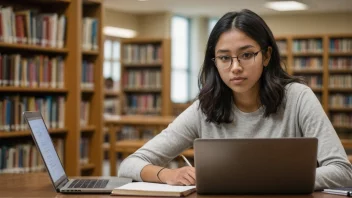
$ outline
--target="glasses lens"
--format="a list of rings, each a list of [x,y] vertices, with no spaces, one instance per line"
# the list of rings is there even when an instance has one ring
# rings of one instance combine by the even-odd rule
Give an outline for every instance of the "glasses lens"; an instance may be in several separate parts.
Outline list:
[[[244,52],[246,53],[244,53],[240,55],[239,55],[238,59],[240,60],[241,66],[245,67],[246,66],[253,64],[255,55],[254,53]]]
[[[222,69],[226,69],[230,67],[232,62],[232,58],[229,56],[222,56],[218,57],[214,60],[216,60],[216,64],[218,68]]]

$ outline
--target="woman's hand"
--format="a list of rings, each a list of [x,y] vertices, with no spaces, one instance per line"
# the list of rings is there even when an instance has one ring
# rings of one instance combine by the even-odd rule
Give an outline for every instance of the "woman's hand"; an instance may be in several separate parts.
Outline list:
[[[195,169],[194,167],[186,166],[181,168],[175,169],[164,169],[159,173],[159,177],[162,182],[172,185],[195,185],[196,180]]]

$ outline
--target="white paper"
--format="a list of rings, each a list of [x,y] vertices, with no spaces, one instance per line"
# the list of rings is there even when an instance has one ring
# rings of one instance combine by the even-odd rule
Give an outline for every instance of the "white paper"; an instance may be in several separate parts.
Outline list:
[[[133,183],[129,183],[120,187],[115,188],[115,189],[128,190],[147,191],[151,191],[170,192],[183,192],[195,188],[195,186],[176,186],[165,184],[154,183],[142,182],[131,182]]]

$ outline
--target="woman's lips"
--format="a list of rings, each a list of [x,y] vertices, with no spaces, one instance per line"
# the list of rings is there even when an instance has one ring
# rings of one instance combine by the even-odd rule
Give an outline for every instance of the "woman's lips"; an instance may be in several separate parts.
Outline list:
[[[236,85],[241,83],[247,78],[241,77],[233,77],[235,78],[231,78],[230,81],[235,84],[236,84]]]

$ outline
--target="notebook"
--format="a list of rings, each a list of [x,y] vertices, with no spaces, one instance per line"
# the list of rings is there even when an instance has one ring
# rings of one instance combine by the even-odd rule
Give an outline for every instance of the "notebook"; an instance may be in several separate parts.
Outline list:
[[[68,193],[110,193],[116,187],[132,182],[132,179],[127,178],[107,177],[100,177],[92,178],[94,177],[85,178],[69,179],[66,174],[53,144],[44,121],[40,113],[38,112],[24,112],[23,115],[26,120],[28,124],[33,138],[38,150],[41,155],[54,187],[57,192]]]
[[[196,187],[194,186],[176,186],[165,184],[154,183],[142,182],[132,182],[134,183],[129,183],[120,187],[115,188],[112,192],[111,195],[119,195],[140,196],[170,196],[177,197],[186,196],[196,191]]]

